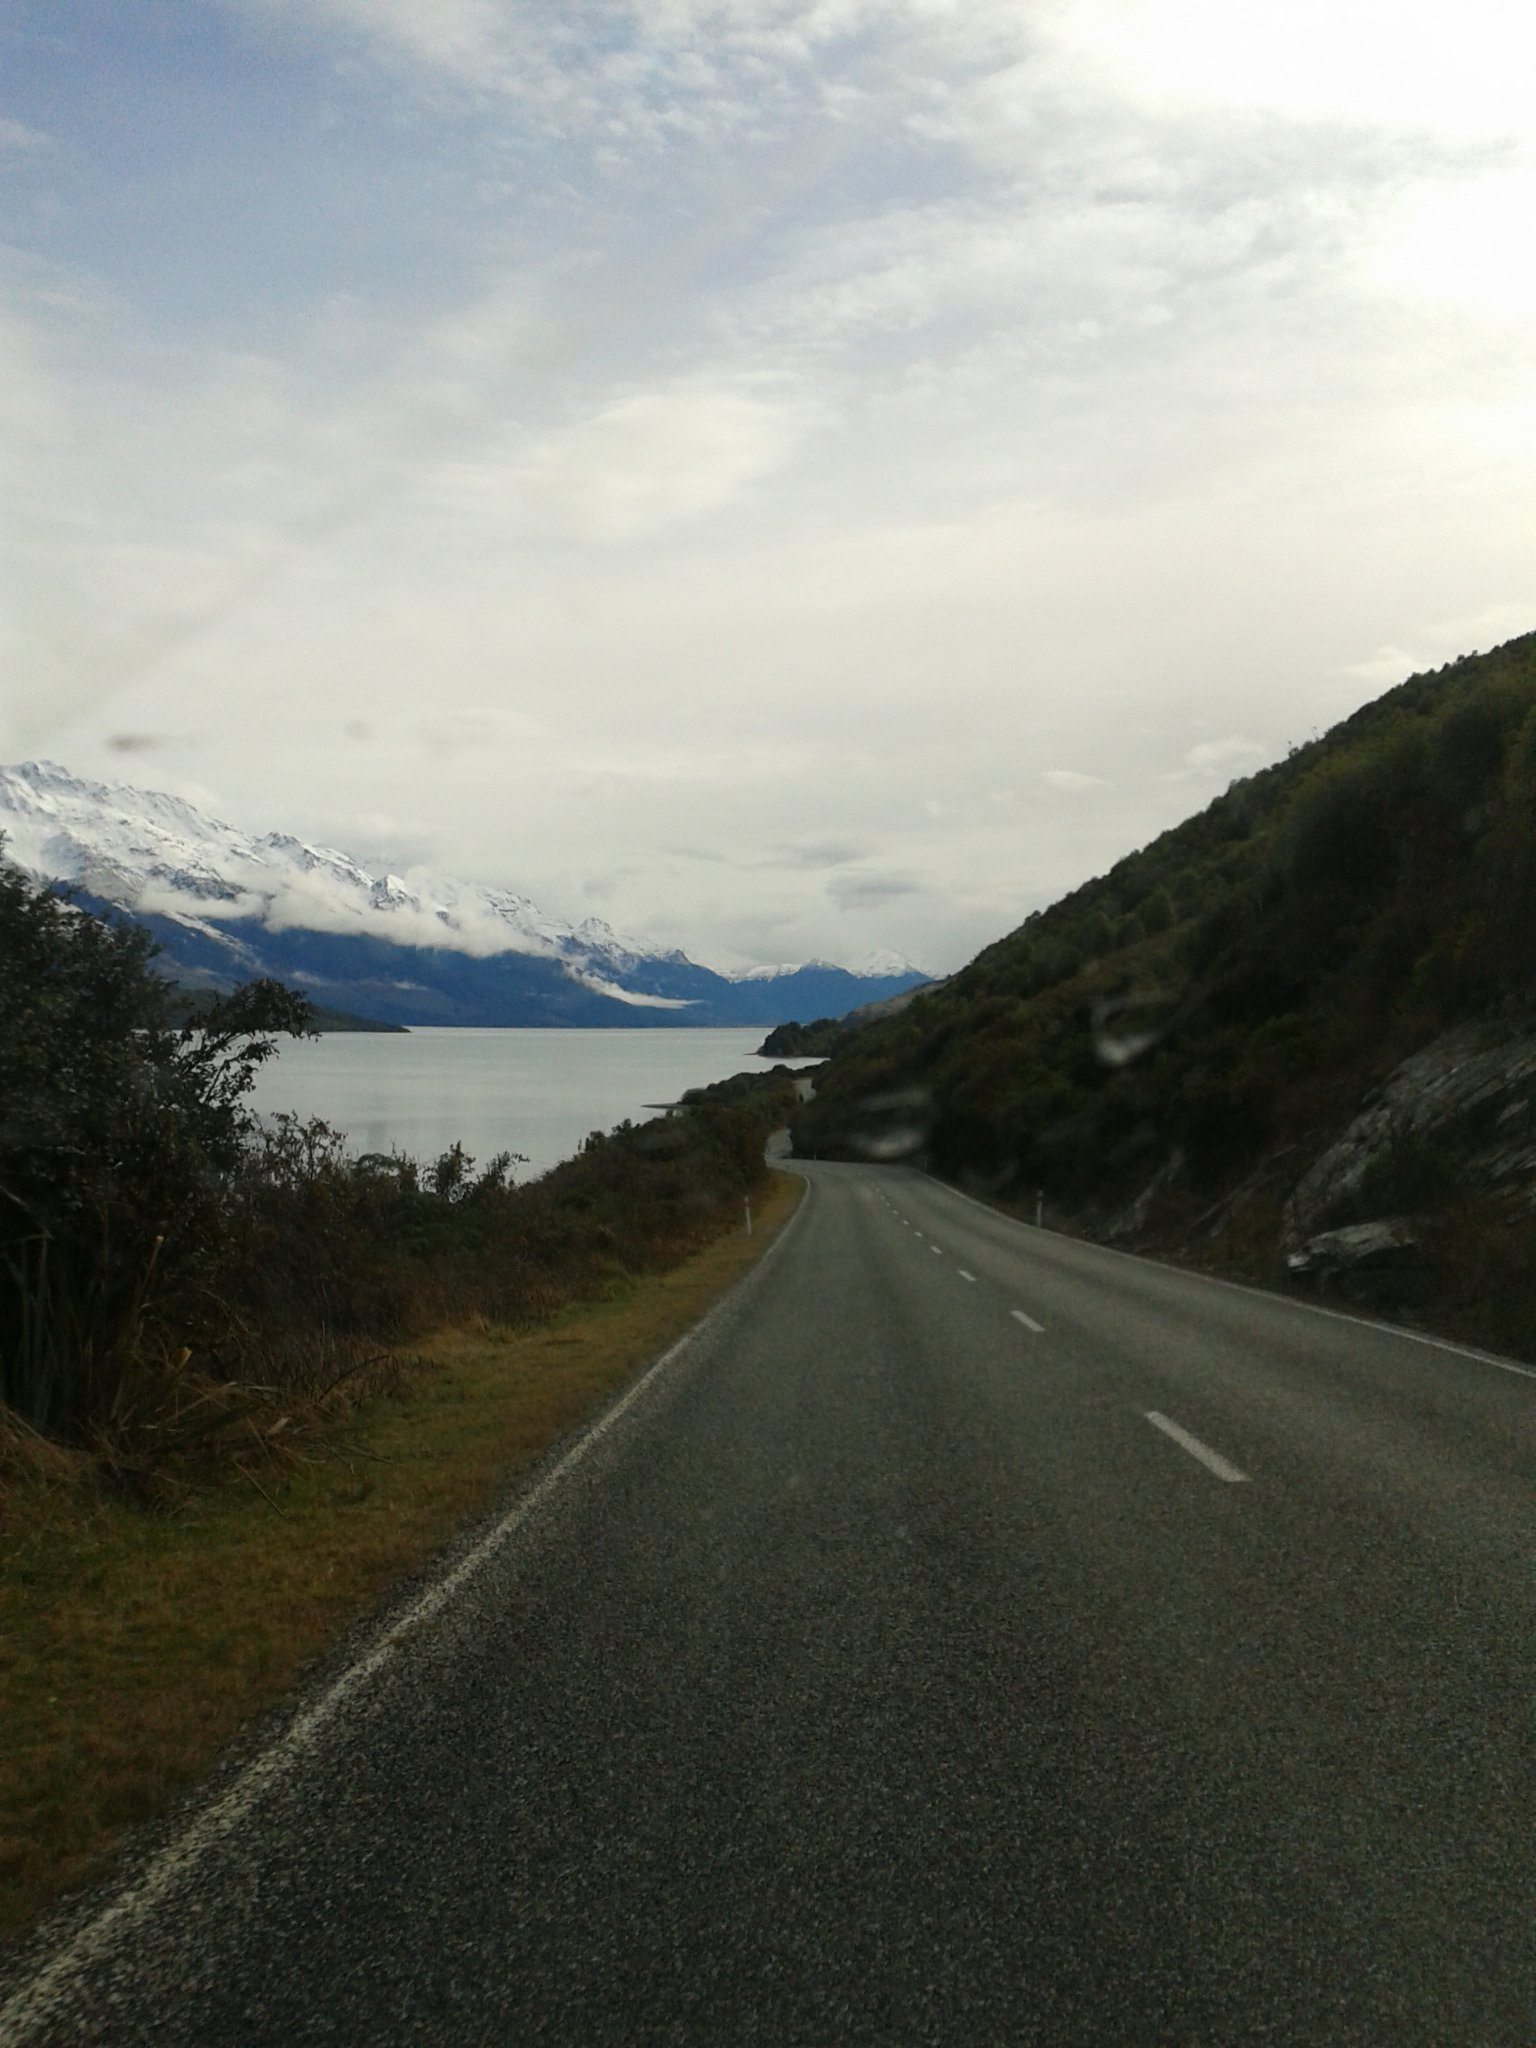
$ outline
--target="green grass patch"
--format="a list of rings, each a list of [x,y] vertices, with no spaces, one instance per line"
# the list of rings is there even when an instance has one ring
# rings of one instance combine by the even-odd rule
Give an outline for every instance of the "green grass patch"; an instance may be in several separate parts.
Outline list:
[[[403,1575],[428,1563],[465,1521],[487,1510],[503,1486],[685,1331],[766,1248],[796,1206],[801,1183],[775,1174],[761,1203],[754,1235],[724,1234],[664,1273],[617,1285],[604,1300],[576,1305],[531,1331],[476,1324],[443,1331],[420,1347],[392,1393],[353,1411],[329,1438],[250,1478],[226,1470],[158,1513],[105,1492],[93,1465],[50,1454],[6,1490],[0,1530],[0,1818],[0,1939],[29,1927],[61,1891],[97,1875],[125,1832],[199,1779],[240,1728],[278,1701],[312,1663]]]

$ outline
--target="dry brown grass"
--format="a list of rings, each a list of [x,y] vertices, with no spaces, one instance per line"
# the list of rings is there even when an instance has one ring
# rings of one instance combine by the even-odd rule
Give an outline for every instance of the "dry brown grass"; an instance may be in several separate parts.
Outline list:
[[[329,1645],[403,1574],[426,1564],[464,1521],[487,1508],[509,1475],[528,1464],[687,1328],[766,1247],[793,1209],[801,1184],[776,1174],[752,1236],[725,1235],[669,1271],[563,1313],[540,1330],[509,1332],[484,1325],[441,1332],[390,1394],[353,1411],[328,1439],[308,1442],[276,1471],[269,1463],[204,1486],[159,1513],[105,1491],[97,1467],[21,1437],[3,1447],[6,1485],[0,1530],[0,1937],[25,1929],[62,1890],[96,1873],[124,1832],[200,1777],[241,1726],[276,1701]]]

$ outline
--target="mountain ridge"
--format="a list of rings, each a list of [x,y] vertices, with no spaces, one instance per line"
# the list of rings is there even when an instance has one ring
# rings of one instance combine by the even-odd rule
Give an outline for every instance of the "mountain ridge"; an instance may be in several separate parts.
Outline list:
[[[38,879],[70,885],[85,909],[130,917],[148,928],[161,949],[160,969],[197,988],[266,976],[293,984],[329,1004],[384,1023],[591,1026],[766,1024],[852,1008],[921,982],[915,968],[865,973],[818,961],[734,976],[701,966],[678,948],[652,951],[593,916],[574,926],[512,890],[422,871],[375,873],[347,852],[284,832],[249,834],[168,793],[87,780],[49,761],[0,768],[0,824],[6,858]]]

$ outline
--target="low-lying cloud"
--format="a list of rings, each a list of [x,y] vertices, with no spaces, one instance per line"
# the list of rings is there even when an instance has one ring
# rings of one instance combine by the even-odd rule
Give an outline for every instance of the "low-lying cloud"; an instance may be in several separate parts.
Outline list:
[[[893,900],[918,894],[922,888],[918,882],[898,876],[856,874],[836,875],[827,883],[827,893],[841,912],[865,910]]]

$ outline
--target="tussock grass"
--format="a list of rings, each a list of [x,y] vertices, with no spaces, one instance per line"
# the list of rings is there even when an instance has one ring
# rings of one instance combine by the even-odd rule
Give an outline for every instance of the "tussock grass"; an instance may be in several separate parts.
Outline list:
[[[775,1174],[756,1214],[753,1238],[734,1228],[663,1272],[610,1283],[605,1297],[567,1307],[538,1328],[507,1329],[482,1315],[439,1332],[390,1364],[395,1380],[275,1458],[270,1448],[247,1471],[226,1463],[190,1482],[155,1514],[111,1485],[97,1459],[61,1448],[12,1421],[0,1452],[9,1479],[0,1534],[0,1846],[0,1937],[24,1931],[60,1892],[98,1873],[127,1828],[152,1816],[201,1775],[246,1722],[279,1699],[339,1634],[405,1573],[423,1567],[466,1520],[488,1509],[503,1486],[688,1328],[770,1243],[798,1200],[799,1183]]]

